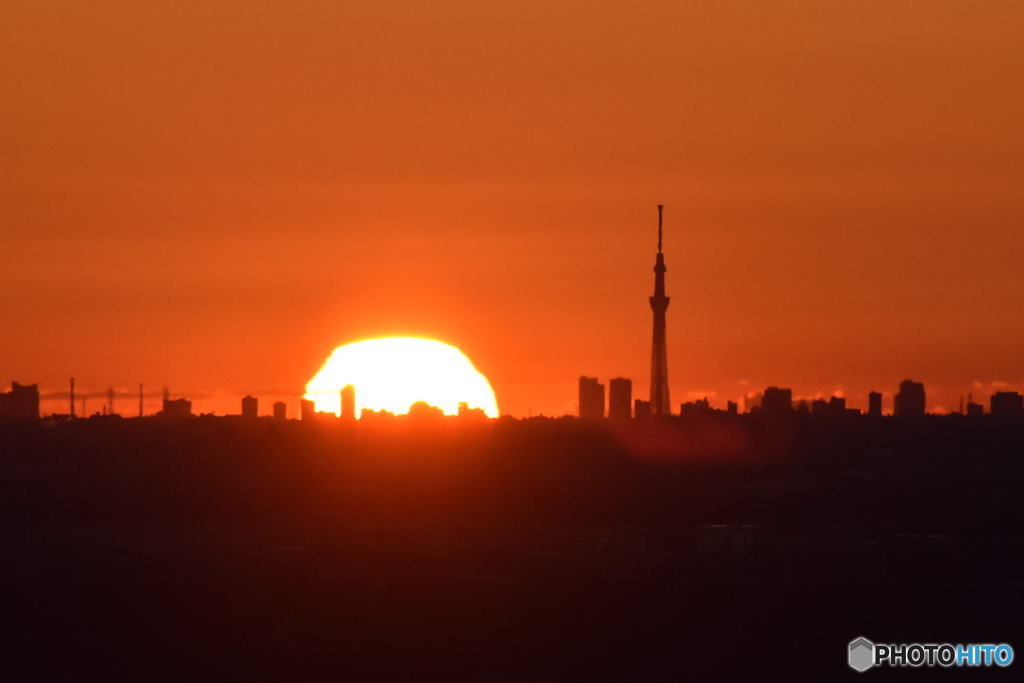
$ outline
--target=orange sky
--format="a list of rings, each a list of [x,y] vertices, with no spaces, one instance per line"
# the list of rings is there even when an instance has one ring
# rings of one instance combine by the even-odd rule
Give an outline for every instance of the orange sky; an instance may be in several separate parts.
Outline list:
[[[398,333],[435,337],[461,347],[492,381],[502,410],[516,414],[574,412],[577,375],[630,376],[645,394],[649,374],[650,310],[657,202],[666,203],[669,367],[673,402],[710,391],[715,404],[771,383],[791,386],[799,397],[843,391],[858,407],[871,387],[890,393],[904,376],[926,382],[930,407],[954,408],[960,393],[1024,384],[1024,274],[1024,5],[1018,2],[848,1],[561,3],[109,0],[94,2],[6,0],[0,33],[0,376],[59,391],[74,374],[82,390],[145,385],[198,396],[197,409],[236,412],[238,395],[298,394],[334,345],[361,338]]]

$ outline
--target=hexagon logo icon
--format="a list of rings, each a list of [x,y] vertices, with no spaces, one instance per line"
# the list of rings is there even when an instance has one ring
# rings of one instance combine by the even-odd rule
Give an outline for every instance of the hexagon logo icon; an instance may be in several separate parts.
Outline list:
[[[874,662],[874,643],[863,637],[858,637],[849,643],[848,648],[848,663],[850,667],[859,672],[864,672],[873,666]]]

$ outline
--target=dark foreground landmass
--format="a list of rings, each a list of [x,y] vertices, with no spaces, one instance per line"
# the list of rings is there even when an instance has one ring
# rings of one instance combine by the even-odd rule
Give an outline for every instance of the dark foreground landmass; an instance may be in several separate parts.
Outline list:
[[[858,677],[979,676],[1010,680],[1024,661],[1005,671],[874,670],[860,675],[846,667],[846,643],[860,634],[881,642],[1008,642],[1024,653],[1022,518],[1024,423],[951,417],[904,421],[862,418],[759,420],[745,415],[627,425],[544,419],[463,424],[448,420],[369,425],[205,418],[181,421],[96,419],[54,425],[0,425],[0,639],[5,680],[558,681],[792,680],[819,681]]]

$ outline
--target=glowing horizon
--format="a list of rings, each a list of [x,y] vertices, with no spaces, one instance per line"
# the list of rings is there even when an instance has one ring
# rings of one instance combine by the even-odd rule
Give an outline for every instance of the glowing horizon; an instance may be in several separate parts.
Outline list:
[[[355,387],[356,416],[361,417],[363,409],[384,410],[396,414],[407,414],[412,404],[422,401],[441,410],[447,415],[457,415],[459,403],[464,402],[471,408],[481,409],[490,418],[499,416],[496,396],[487,378],[477,370],[469,358],[458,348],[437,340],[414,337],[384,337],[361,340],[336,347],[312,379],[307,383],[304,398],[313,401],[318,412],[340,413],[340,389],[348,384]]]

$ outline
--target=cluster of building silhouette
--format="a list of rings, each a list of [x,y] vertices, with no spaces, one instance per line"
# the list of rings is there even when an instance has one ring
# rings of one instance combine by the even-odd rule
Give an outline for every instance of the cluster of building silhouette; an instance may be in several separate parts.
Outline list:
[[[346,385],[340,389],[340,415],[331,412],[317,411],[314,400],[300,399],[300,419],[304,421],[321,421],[335,419],[342,421],[354,421],[358,418],[377,421],[399,416],[385,410],[362,409],[361,416],[357,413],[355,386]],[[0,393],[0,420],[41,420],[39,385],[23,385],[13,381],[11,392]],[[161,408],[153,417],[169,419],[181,419],[194,417],[192,401],[184,397],[172,398],[168,389],[164,387]],[[413,419],[445,417],[442,409],[421,401],[410,406],[408,414]],[[247,394],[240,401],[240,417],[245,420],[259,418],[259,398]],[[74,379],[70,381],[69,401],[70,413],[47,415],[45,419],[58,422],[76,419]],[[458,417],[465,419],[483,419],[487,416],[482,409],[470,407],[469,402],[459,402],[458,407]],[[94,417],[121,417],[114,409],[115,390],[111,389],[106,393],[108,400]],[[280,400],[273,402],[271,419],[286,421],[288,414],[286,402]],[[142,388],[140,384],[138,417],[144,417]]]
[[[794,400],[792,389],[771,386],[761,393],[745,399],[746,413],[774,416],[801,413],[818,416],[863,415],[880,418],[883,414],[883,394],[877,391],[869,392],[867,411],[847,406],[845,397],[833,396],[828,399]],[[613,420],[645,419],[652,415],[650,401],[632,398],[632,380],[625,378],[610,379],[607,405],[605,387],[597,378],[581,376],[579,380],[579,417],[583,419],[601,419],[606,417]],[[926,415],[926,395],[923,383],[905,379],[893,397],[891,414],[896,417],[917,417]],[[1024,396],[1018,392],[1000,391],[990,396],[988,413],[996,417],[1024,416]],[[678,416],[687,417],[712,412],[740,413],[738,402],[728,401],[724,411],[715,409],[706,398],[680,404]],[[985,413],[985,407],[969,398],[965,406],[953,414],[979,416]]]
[[[883,394],[877,391],[869,392],[867,411],[848,406],[844,397],[793,400],[792,389],[771,386],[756,395],[746,397],[742,410],[738,402],[729,400],[723,410],[714,408],[707,397],[679,404],[678,414],[666,409],[662,414],[689,417],[716,412],[732,414],[746,413],[773,416],[791,414],[832,415],[865,415],[880,418],[883,414]],[[595,377],[580,376],[578,388],[578,417],[590,420],[606,418],[619,421],[650,418],[656,414],[650,401],[633,397],[633,381],[619,376],[608,381],[608,389]],[[41,416],[39,386],[12,382],[11,391],[0,393],[0,420],[39,420]],[[926,415],[926,395],[923,383],[905,379],[893,396],[891,414],[896,417],[913,417]],[[987,412],[995,417],[1024,416],[1024,395],[1014,391],[997,391],[990,396]],[[186,398],[172,398],[165,388],[161,407],[155,417],[180,419],[194,416],[192,401]],[[339,420],[356,420],[355,387],[346,385],[341,391]],[[301,399],[299,418],[306,421],[335,418],[334,413],[318,411],[313,400]],[[247,394],[241,400],[240,417],[254,420],[259,414],[259,398]],[[974,417],[986,414],[985,406],[970,397],[955,413]],[[421,401],[409,411],[415,416],[442,415],[442,410]],[[279,400],[272,403],[272,419],[285,420],[288,416],[287,403]],[[459,417],[484,416],[481,410],[460,402]],[[362,410],[362,419],[386,418],[393,415],[386,411]],[[104,404],[99,416],[117,416],[112,399]],[[72,413],[47,415],[47,419],[60,421],[78,417]],[[145,416],[140,403],[138,417]]]

